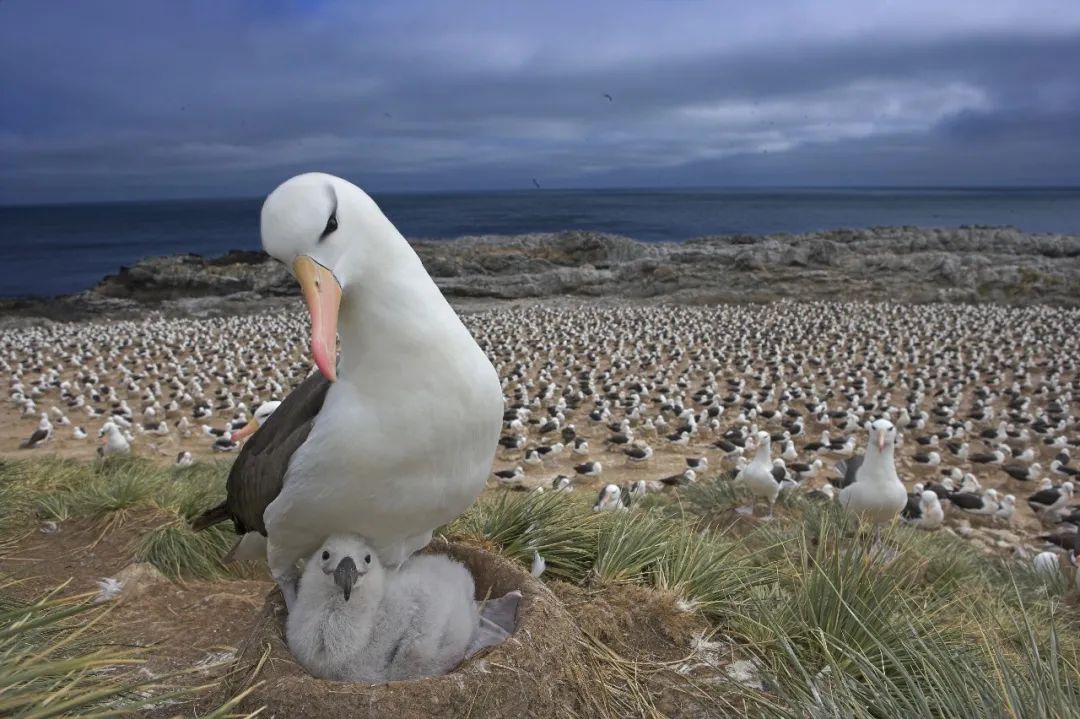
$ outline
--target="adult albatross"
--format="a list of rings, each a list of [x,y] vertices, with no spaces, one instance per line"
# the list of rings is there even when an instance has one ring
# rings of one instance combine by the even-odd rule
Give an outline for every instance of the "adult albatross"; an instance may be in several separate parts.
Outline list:
[[[269,255],[284,264],[298,280],[311,318],[311,353],[318,370],[289,395],[243,448],[227,480],[227,500],[194,520],[196,530],[230,519],[241,536],[256,533],[266,538],[266,560],[290,607],[296,597],[297,565],[334,533],[357,533],[368,539],[384,565],[398,565],[429,542],[434,529],[463,513],[483,491],[499,437],[503,408],[501,384],[491,363],[439,291],[410,246],[368,195],[345,179],[312,172],[285,181],[266,198],[261,215],[262,244]],[[341,356],[336,362],[336,334],[341,338]]]

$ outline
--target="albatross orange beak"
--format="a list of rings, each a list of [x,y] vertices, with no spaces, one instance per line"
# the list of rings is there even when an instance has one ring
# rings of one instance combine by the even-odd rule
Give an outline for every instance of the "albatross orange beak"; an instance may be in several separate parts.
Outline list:
[[[336,381],[336,354],[338,313],[341,296],[341,287],[331,271],[308,256],[300,255],[293,262],[294,274],[301,285],[302,293],[310,314],[312,329],[311,350],[313,359],[320,372],[330,381]]]
[[[234,444],[254,433],[259,427],[258,423],[253,417],[243,428],[230,434],[230,439]]]
[[[886,445],[887,433],[883,430],[878,430],[878,445],[879,451],[884,451]]]

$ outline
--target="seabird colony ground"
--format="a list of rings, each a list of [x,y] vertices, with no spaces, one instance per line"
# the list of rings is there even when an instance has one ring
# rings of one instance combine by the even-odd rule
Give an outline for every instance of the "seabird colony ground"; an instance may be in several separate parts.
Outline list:
[[[564,486],[591,493],[614,483],[625,497],[729,475],[753,454],[743,448],[754,430],[768,431],[795,492],[813,492],[827,483],[839,461],[863,452],[866,422],[885,413],[897,424],[901,437],[895,457],[906,488],[969,495],[945,502],[946,528],[972,538],[984,552],[1032,552],[1060,516],[1042,511],[1050,499],[1070,513],[1063,489],[1026,501],[1047,482],[1057,487],[1075,477],[1080,440],[1079,310],[1046,307],[809,303],[725,306],[507,307],[465,315],[464,320],[501,374],[506,408],[503,437],[489,491]],[[172,462],[186,452],[203,459],[231,460],[228,430],[242,428],[262,402],[282,398],[308,374],[305,315],[286,311],[242,317],[48,325],[0,332],[0,367],[9,380],[0,453],[23,458],[32,452],[92,457],[106,421],[121,426],[133,453]],[[994,526],[972,530],[967,522],[977,518]],[[1015,495],[1016,512],[1009,517],[1007,495]],[[412,420],[419,426],[429,420],[421,411]],[[917,516],[920,496],[913,493],[912,510]],[[36,435],[32,449],[18,448]],[[951,474],[952,488],[940,485]]]

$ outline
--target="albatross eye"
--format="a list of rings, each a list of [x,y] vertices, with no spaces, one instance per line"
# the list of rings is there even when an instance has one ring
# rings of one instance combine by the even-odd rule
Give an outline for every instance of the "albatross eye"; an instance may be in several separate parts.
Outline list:
[[[364,560],[366,564],[370,564],[371,560],[371,555],[369,554],[367,555],[366,555]]]
[[[322,553],[322,558],[324,561],[329,559],[330,555],[329,551],[324,550]]]
[[[335,214],[331,214],[327,221],[325,228],[320,236],[320,241],[338,229],[338,221]]]

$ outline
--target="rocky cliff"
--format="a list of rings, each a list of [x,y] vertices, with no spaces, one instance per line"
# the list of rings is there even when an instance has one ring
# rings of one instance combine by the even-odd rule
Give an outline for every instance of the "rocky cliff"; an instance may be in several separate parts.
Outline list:
[[[646,243],[608,234],[575,231],[534,235],[466,237],[457,240],[417,242],[413,246],[447,297],[501,300],[570,296],[692,303],[819,299],[969,302],[1080,304],[1080,236],[1025,233],[1011,228],[981,227],[942,229],[887,227],[797,235],[700,237],[683,243]],[[108,312],[123,316],[157,309],[168,314],[198,314],[241,310],[297,294],[297,288],[284,267],[258,252],[235,252],[212,260],[193,255],[148,258],[107,277],[90,291],[47,301],[6,301],[0,308],[6,314],[76,318]]]

